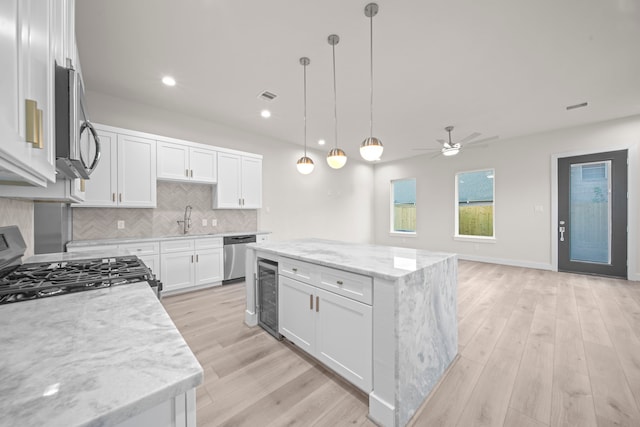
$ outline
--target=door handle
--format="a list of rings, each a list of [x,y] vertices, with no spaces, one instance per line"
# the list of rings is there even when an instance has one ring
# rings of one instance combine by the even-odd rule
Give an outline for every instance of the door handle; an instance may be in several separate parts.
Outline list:
[[[310,310],[313,310],[313,296],[314,295],[310,294]]]
[[[566,229],[564,225],[565,225],[565,221],[559,221],[560,227],[559,225],[560,241],[563,242],[565,241],[564,236]]]
[[[319,312],[319,298],[320,297],[316,296],[316,312]]]

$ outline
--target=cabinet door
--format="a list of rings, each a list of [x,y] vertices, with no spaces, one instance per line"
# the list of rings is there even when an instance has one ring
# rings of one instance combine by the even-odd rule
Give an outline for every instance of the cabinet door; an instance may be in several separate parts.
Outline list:
[[[184,181],[189,181],[189,148],[183,145],[167,142],[159,141],[157,147],[157,179],[163,180]]]
[[[118,206],[123,207],[156,207],[156,142],[149,139],[124,135],[118,135]]]
[[[47,96],[47,72],[52,71],[45,68],[47,64],[43,60],[48,57],[48,21],[49,7],[47,3],[39,4],[33,0],[3,0],[0,4],[0,18],[2,35],[0,39],[0,56],[2,60],[2,78],[0,78],[0,150],[0,168],[4,173],[0,175],[0,180],[23,181],[45,187],[47,179],[54,180],[54,170],[47,171],[46,177],[36,171],[41,158],[47,159],[43,151],[26,142],[25,100],[29,97],[38,103],[38,108],[43,110],[44,129],[43,136],[52,142],[50,121],[46,118],[50,114]],[[43,54],[43,49],[46,53],[43,59],[38,56]],[[46,76],[42,80],[38,81],[42,76]],[[47,148],[51,149],[49,141]],[[33,17],[34,23],[29,22]]]
[[[195,256],[193,252],[181,252],[177,253],[163,253],[160,258],[161,278],[164,287],[164,291],[170,291],[193,286],[194,282],[194,274]]]
[[[227,153],[218,153],[218,177],[217,184],[214,188],[214,208],[240,208],[241,204],[241,156]]]
[[[280,275],[278,289],[278,309],[279,333],[284,336],[299,347],[311,354],[314,352],[314,341],[315,303],[314,288],[296,280]]]
[[[319,302],[316,315],[315,346],[315,357],[349,381],[364,391],[369,393],[372,389],[372,307],[368,305],[319,289],[315,289]]]
[[[242,207],[246,209],[259,209],[262,205],[262,160],[260,159],[247,157],[242,157],[241,177],[242,189]]]
[[[214,183],[217,179],[216,166],[217,160],[216,151],[203,148],[196,148],[192,147],[189,149],[190,155],[190,177],[193,182]]]
[[[221,283],[223,279],[223,249],[221,248],[199,250],[196,254],[196,276],[195,285],[201,285],[211,284],[217,282]]]
[[[90,176],[90,179],[85,182],[85,201],[78,206],[115,207],[117,204],[117,136],[115,133],[98,130],[101,148],[101,157],[97,166]],[[94,157],[94,147],[91,147],[90,158]]]

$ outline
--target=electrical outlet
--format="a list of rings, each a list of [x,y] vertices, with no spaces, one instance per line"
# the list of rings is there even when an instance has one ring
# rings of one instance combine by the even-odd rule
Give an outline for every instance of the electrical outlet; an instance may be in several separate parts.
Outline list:
[[[217,225],[217,219],[211,219],[211,225],[212,227],[216,227]]]
[[[207,219],[202,219],[202,226],[207,226]]]
[[[117,223],[117,229],[125,229],[125,221],[123,220],[118,220]]]

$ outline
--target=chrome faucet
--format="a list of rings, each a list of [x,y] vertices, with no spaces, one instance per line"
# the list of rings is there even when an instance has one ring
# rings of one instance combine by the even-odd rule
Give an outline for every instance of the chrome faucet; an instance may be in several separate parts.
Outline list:
[[[187,233],[190,229],[192,224],[191,219],[192,206],[188,205],[185,208],[185,210],[183,220],[178,220],[177,223],[183,225],[183,234],[187,234]]]

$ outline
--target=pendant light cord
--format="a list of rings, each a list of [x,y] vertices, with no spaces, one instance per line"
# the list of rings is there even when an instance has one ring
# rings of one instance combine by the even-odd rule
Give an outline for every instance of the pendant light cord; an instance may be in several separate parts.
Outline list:
[[[302,65],[304,65],[304,121],[304,156],[307,157],[307,96],[306,69],[306,63]]]
[[[370,137],[373,138],[373,90],[374,92],[373,85],[373,13],[371,13],[370,20]]]
[[[339,147],[338,146],[338,129],[337,106],[337,99],[336,80],[335,57],[335,44],[336,43],[332,44],[333,60],[333,78],[334,100],[334,113],[335,135],[335,148]]]

